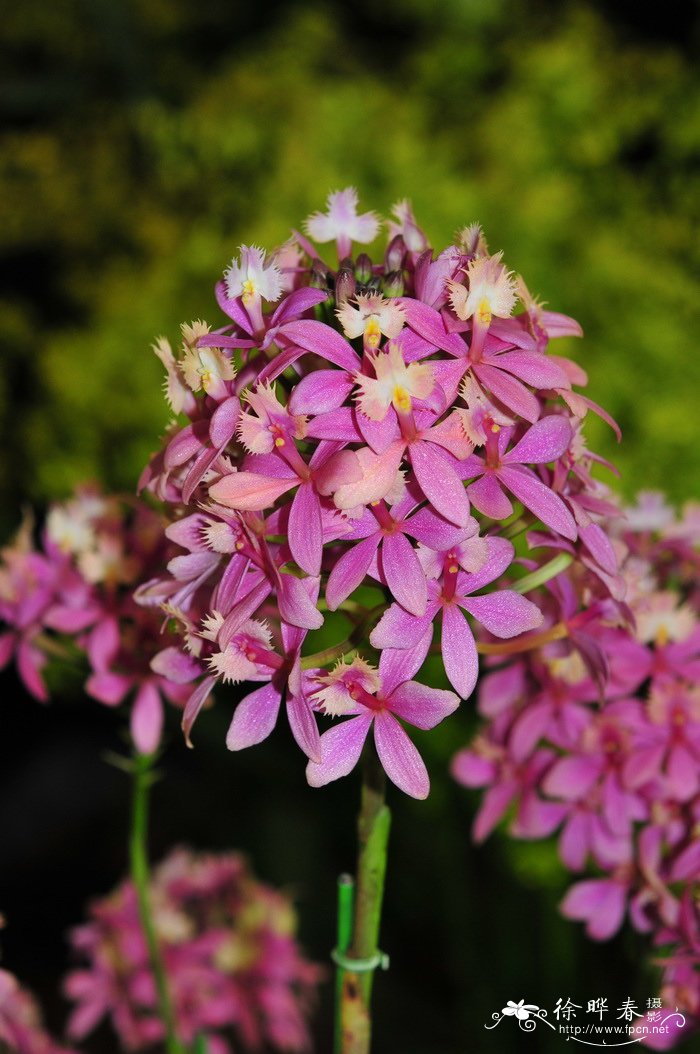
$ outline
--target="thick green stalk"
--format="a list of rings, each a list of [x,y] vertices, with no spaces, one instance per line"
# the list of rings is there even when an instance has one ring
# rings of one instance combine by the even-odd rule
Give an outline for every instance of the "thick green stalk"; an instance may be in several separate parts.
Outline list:
[[[373,747],[368,747],[364,760],[361,808],[358,820],[359,851],[356,881],[354,934],[350,952],[350,959],[369,961],[378,955],[378,942],[387,858],[387,850],[390,825],[390,812],[385,802],[385,775]],[[373,971],[353,972],[348,970],[343,976],[343,994],[341,1012],[342,1054],[369,1054],[371,1039],[371,999]]]
[[[354,878],[350,875],[344,874],[338,877],[337,892],[337,936],[336,951],[344,956],[348,953],[352,939],[354,906]],[[337,962],[336,970],[334,1054],[342,1054],[343,1046],[342,1023],[342,1008],[345,970],[341,964]]]
[[[185,1048],[177,1038],[174,1015],[166,974],[153,919],[149,887],[150,873],[148,858],[148,828],[149,794],[154,778],[152,769],[154,756],[135,753],[133,763],[133,794],[130,839],[130,854],[131,876],[136,890],[139,916],[147,946],[151,968],[153,973],[156,987],[159,1014],[165,1029],[165,1047],[167,1054],[185,1054]]]

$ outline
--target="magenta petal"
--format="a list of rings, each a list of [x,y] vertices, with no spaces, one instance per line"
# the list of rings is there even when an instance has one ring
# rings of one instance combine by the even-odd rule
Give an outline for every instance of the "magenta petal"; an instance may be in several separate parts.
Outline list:
[[[513,510],[512,504],[502,489],[493,471],[489,470],[480,478],[469,484],[467,491],[470,500],[477,510],[495,520],[505,520],[512,514]]]
[[[459,335],[448,333],[442,316],[436,309],[421,301],[412,298],[404,297],[399,301],[405,312],[410,327],[424,339],[434,346],[455,356],[465,356],[466,349],[463,341]],[[444,276],[441,284],[444,289]]]
[[[124,675],[104,671],[95,673],[89,677],[85,685],[85,690],[88,695],[105,705],[116,706],[122,701],[132,685],[132,678]]]
[[[298,317],[308,310],[326,299],[328,294],[325,290],[303,287],[287,295],[280,303],[276,309],[271,320],[271,326],[279,326],[294,317]]]
[[[390,695],[398,685],[412,678],[421,668],[427,656],[432,639],[433,632],[431,624],[424,636],[412,648],[385,648],[381,653],[379,664],[379,672],[382,684],[382,692],[384,696]]]
[[[363,448],[367,455],[362,462],[363,474],[359,481],[342,485],[335,491],[334,502],[339,509],[350,509],[382,499],[387,495],[396,482],[398,472],[402,461],[404,445],[402,441],[396,441],[381,455],[370,452],[368,448]],[[358,454],[364,454],[361,449]]]
[[[624,785],[630,789],[634,790],[658,776],[666,750],[664,742],[647,747],[637,747],[625,760],[623,769]]]
[[[359,481],[363,475],[360,463],[354,451],[346,450],[340,450],[328,458],[316,468],[314,455],[311,460],[311,466],[314,470],[314,479],[318,493],[324,496],[331,496],[340,486]],[[321,449],[317,447],[317,453]]]
[[[367,444],[378,454],[384,453],[400,434],[396,413],[392,406],[390,407],[384,418],[380,421],[371,420],[358,410],[354,413],[358,428]]]
[[[523,664],[517,662],[487,674],[483,677],[480,685],[478,711],[484,717],[494,718],[516,706],[525,696],[526,691],[525,672]]]
[[[427,585],[425,573],[413,547],[406,537],[399,532],[385,537],[382,546],[381,565],[389,587],[393,596],[407,611],[417,616],[424,615],[427,604]]]
[[[241,627],[257,610],[271,592],[271,586],[267,580],[263,580],[252,589],[231,609],[219,631],[218,643],[222,649],[226,647],[236,633]]]
[[[412,466],[417,480],[422,490],[434,508],[449,521],[463,527],[469,519],[469,502],[466,491],[455,470],[446,455],[432,445],[421,441],[417,441],[411,444],[410,453]]]
[[[494,360],[498,366],[528,384],[538,389],[546,389],[565,388],[569,386],[569,379],[560,365],[542,353],[521,351],[501,353]]]
[[[206,549],[203,533],[203,529],[207,523],[206,518],[200,513],[194,513],[174,522],[166,527],[165,532],[166,537],[178,545],[192,552]]]
[[[319,732],[314,715],[306,699],[301,695],[288,695],[286,706],[288,719],[293,736],[298,745],[311,761],[320,762],[322,755]]]
[[[342,406],[335,410],[320,414],[309,421],[306,433],[307,437],[312,438],[335,440],[349,442],[362,442],[362,436],[357,426],[354,408]]]
[[[400,789],[410,796],[419,799],[424,799],[429,795],[430,783],[426,767],[417,749],[397,720],[387,710],[376,713],[374,725],[374,739],[380,761],[391,781]]]
[[[81,608],[58,604],[51,607],[44,613],[43,620],[44,625],[61,633],[72,635],[86,629],[97,619],[97,609],[87,607]]]
[[[567,918],[587,922],[586,931],[591,938],[598,940],[606,940],[616,933],[623,921],[626,901],[625,889],[622,884],[610,879],[595,879],[576,883],[568,892],[560,906],[561,913]]]
[[[163,707],[159,692],[151,682],[145,682],[137,694],[132,707],[130,729],[133,740],[138,751],[143,754],[151,754],[159,747],[163,724]]]
[[[488,536],[485,540],[487,548],[487,560],[483,567],[477,572],[458,572],[457,594],[461,596],[468,595],[477,591],[499,578],[511,564],[514,556],[514,549],[512,543],[506,539]]]
[[[668,759],[666,773],[667,778],[666,787],[667,794],[675,801],[685,802],[696,796],[698,788],[698,761],[683,744],[677,744],[671,748]]]
[[[267,382],[272,382],[284,373],[289,367],[293,366],[296,362],[304,353],[304,349],[296,345],[292,345],[273,357],[263,368],[258,375],[257,379],[258,383]]]
[[[597,779],[600,771],[598,763],[592,759],[574,756],[563,758],[555,762],[543,780],[542,788],[546,794],[568,801],[584,800]]]
[[[454,525],[438,514],[430,506],[425,506],[406,521],[403,527],[404,532],[429,548],[439,552],[445,551],[458,544],[464,539],[464,528]]]
[[[490,834],[502,818],[514,797],[518,794],[518,786],[514,780],[505,780],[504,782],[495,784],[484,796],[482,803],[474,823],[473,836],[475,842],[480,843]]]
[[[190,735],[193,726],[201,710],[208,698],[217,680],[215,676],[211,676],[206,678],[197,686],[188,699],[185,705],[182,720],[182,728],[187,746],[192,747]]]
[[[602,528],[596,524],[592,523],[579,529],[580,538],[586,548],[603,570],[614,576],[618,571],[618,561],[611,543]]]
[[[209,497],[224,506],[242,511],[261,511],[272,506],[279,497],[299,482],[297,478],[272,478],[248,471],[229,473],[209,488]]]
[[[435,607],[431,605],[425,615],[421,617],[414,616],[405,611],[400,605],[394,603],[387,609],[370,635],[370,643],[376,649],[395,648],[404,649],[411,648],[419,643],[431,626],[435,613]]]
[[[550,488],[546,486],[531,472],[521,466],[505,466],[497,471],[501,482],[514,494],[516,498],[544,523],[558,533],[571,540],[576,540],[577,530],[573,517],[561,499]]]
[[[303,629],[319,629],[323,623],[323,617],[310,597],[306,588],[301,580],[289,574],[282,574],[279,581],[278,600],[279,610],[283,620]]]
[[[454,756],[450,765],[450,773],[456,781],[469,788],[481,788],[491,785],[497,777],[498,769],[494,762],[468,749],[462,749]]]
[[[270,735],[276,723],[281,702],[281,692],[271,682],[255,690],[243,698],[237,707],[227,733],[226,744],[229,750],[236,751],[260,743]]]
[[[512,638],[524,632],[540,627],[543,622],[543,615],[536,605],[522,596],[510,590],[499,590],[487,595],[463,598],[461,604],[493,635],[503,639]]]
[[[311,483],[304,483],[298,489],[291,504],[288,525],[288,539],[291,552],[296,562],[302,570],[313,576],[319,576],[321,568],[323,541],[320,501]]]
[[[588,409],[592,410],[596,414],[611,427],[619,443],[622,438],[622,433],[618,424],[603,408],[593,401],[580,393],[576,393],[566,390],[560,390],[561,396],[575,415],[580,418],[584,417]]]
[[[527,421],[534,422],[538,419],[540,411],[540,404],[536,396],[519,381],[504,371],[484,363],[474,367],[473,371],[483,386],[489,389],[493,395],[509,409],[522,417]]]
[[[547,837],[561,824],[567,813],[567,806],[541,800],[535,793],[526,793],[522,797],[518,811],[511,827],[511,832],[516,838],[539,839]]]
[[[347,550],[335,563],[330,573],[326,588],[326,600],[330,610],[334,611],[363,581],[377,549],[381,535],[376,533]]]
[[[222,311],[226,314],[242,329],[248,334],[252,334],[252,331],[247,313],[243,307],[240,298],[232,298],[228,297],[224,281],[218,281],[215,286],[215,293],[218,304]]]
[[[321,754],[322,758],[321,762],[310,761],[306,769],[307,781],[311,787],[320,787],[349,774],[357,763],[374,716],[363,714],[346,720],[325,732],[320,738]]]
[[[108,617],[101,620],[93,629],[89,635],[86,648],[89,660],[94,670],[100,672],[107,670],[116,657],[120,647],[120,636],[118,620],[114,617]]]
[[[321,322],[313,320],[299,320],[284,325],[280,329],[280,334],[302,349],[315,353],[352,374],[360,370],[360,360],[350,344],[335,330]]]
[[[175,557],[168,562],[167,567],[170,574],[179,581],[187,582],[195,580],[201,575],[205,575],[214,571],[218,565],[220,559],[219,554],[203,551]]]
[[[292,414],[298,415],[302,414],[315,415],[334,410],[342,405],[354,387],[354,379],[344,370],[324,369],[315,371],[302,378],[292,391],[289,402],[289,409]]]
[[[427,730],[434,727],[458,708],[460,700],[453,692],[432,688],[415,681],[408,681],[399,685],[387,700],[387,704],[392,713],[420,729]]]
[[[583,869],[589,851],[590,833],[590,822],[588,813],[573,811],[563,829],[559,841],[559,853],[563,863],[570,871],[579,871]]]
[[[567,450],[572,438],[571,426],[565,416],[553,415],[542,418],[530,427],[522,438],[503,458],[503,464],[543,464],[556,460]]]
[[[176,684],[188,684],[202,673],[201,665],[178,647],[170,646],[157,653],[151,660],[150,667],[153,672]]]
[[[165,452],[164,459],[165,468],[169,471],[184,464],[201,451],[206,441],[208,430],[208,422],[203,420],[187,426],[175,435],[169,442]]]
[[[455,605],[451,604],[443,608],[442,623],[442,657],[445,671],[450,682],[461,698],[465,699],[470,696],[475,686],[478,674],[478,659],[474,637],[465,617]]]
[[[218,451],[222,450],[231,440],[235,432],[240,415],[240,401],[238,396],[233,396],[222,401],[212,415],[209,428],[209,434],[212,445]]]
[[[545,734],[552,716],[552,704],[546,701],[542,701],[528,704],[515,720],[509,739],[509,746],[513,759],[518,763],[523,761],[532,754],[539,741]]]

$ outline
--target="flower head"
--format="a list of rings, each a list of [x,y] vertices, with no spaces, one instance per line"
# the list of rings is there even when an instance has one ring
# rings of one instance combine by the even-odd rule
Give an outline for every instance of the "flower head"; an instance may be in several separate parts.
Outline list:
[[[450,282],[450,302],[458,318],[464,320],[475,317],[479,325],[486,327],[490,325],[493,315],[504,319],[511,315],[517,300],[514,275],[508,272],[502,262],[502,251],[490,256],[484,255],[474,257],[467,267],[468,288],[455,281]]]
[[[382,334],[388,338],[397,338],[405,323],[405,314],[400,305],[377,294],[359,294],[355,299],[355,307],[349,300],[336,313],[345,334],[350,340],[363,335],[365,346],[372,351],[377,351]]]
[[[317,212],[310,215],[304,225],[306,232],[316,241],[323,243],[336,239],[338,247],[338,254],[341,259],[349,255],[352,241],[364,244],[374,241],[379,229],[379,219],[372,210],[358,215],[358,195],[355,188],[349,187],[344,190],[331,193],[328,197],[326,213]]]
[[[405,363],[400,346],[390,342],[386,349],[372,356],[370,360],[375,373],[375,378],[357,374],[355,379],[360,389],[357,401],[361,412],[373,421],[382,421],[391,405],[399,413],[408,413],[411,409],[413,399],[425,400],[434,389],[434,367],[429,363]]]
[[[264,250],[254,246],[240,246],[240,258],[234,258],[224,274],[225,287],[230,298],[241,297],[245,306],[261,298],[269,302],[276,302],[283,293],[283,280],[281,272],[277,264],[271,261],[266,262]]]

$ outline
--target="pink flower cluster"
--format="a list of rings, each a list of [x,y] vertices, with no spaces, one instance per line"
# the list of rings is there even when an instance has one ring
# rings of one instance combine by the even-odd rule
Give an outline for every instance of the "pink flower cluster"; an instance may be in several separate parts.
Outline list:
[[[167,971],[178,1035],[187,1045],[204,1036],[209,1054],[230,1054],[234,1051],[268,1049],[306,1052],[310,1044],[307,1021],[321,971],[303,958],[294,938],[296,919],[288,898],[255,879],[241,855],[197,855],[181,848],[172,852],[154,872],[151,887],[154,922]],[[65,993],[76,1002],[67,1029],[76,1040],[87,1036],[104,1017],[109,1017],[124,1049],[131,1051],[149,1048],[163,1038],[163,1025],[158,1016],[155,983],[138,914],[135,888],[127,881],[106,898],[91,905],[88,922],[73,931],[71,939],[75,954],[87,964],[67,975]]]
[[[475,821],[474,836],[480,842],[507,815],[513,836],[538,840],[558,831],[559,856],[570,871],[590,875],[574,883],[561,903],[564,916],[584,922],[589,936],[603,941],[617,932],[627,914],[633,926],[666,952],[662,986],[663,1002],[700,1022],[700,841],[697,836],[700,814],[700,505],[688,505],[680,521],[658,495],[642,494],[637,504],[606,524],[622,568],[604,598],[599,577],[583,564],[574,565],[549,582],[541,605],[547,625],[563,627],[561,637],[497,666],[482,679],[478,707],[484,722],[470,746],[454,757],[453,775],[466,786],[487,788]],[[540,545],[548,539],[530,535],[530,543]]]
[[[187,704],[183,721],[186,736],[216,683],[261,682],[235,710],[227,741],[233,751],[256,744],[271,733],[283,701],[294,738],[308,758],[308,782],[317,787],[352,771],[370,731],[389,779],[407,793],[422,799],[429,791],[428,773],[403,724],[429,729],[455,710],[475,687],[479,667],[472,623],[504,640],[541,628],[543,613],[502,578],[521,574],[510,537],[537,521],[608,586],[616,573],[615,555],[597,521],[603,509],[590,473],[580,425],[589,409],[609,417],[575,388],[586,384],[586,375],[574,362],[548,353],[549,338],[581,334],[577,322],[541,307],[488,246],[478,225],[465,228],[448,247],[435,256],[406,201],[394,206],[388,244],[377,262],[352,247],[375,240],[381,223],[372,212],[360,212],[352,189],[330,195],[326,212],[311,215],[300,233],[272,255],[244,245],[215,289],[225,321],[214,329],[200,321],[183,326],[179,353],[162,337],[154,347],[166,369],[166,398],[179,420],[143,474],[141,486],[165,503],[172,519],[166,536],[181,549],[163,573],[138,589],[139,603],[162,606],[181,625],[182,664],[197,664],[201,677]],[[453,691],[430,687],[414,679],[423,666],[439,621],[444,671]],[[338,263],[325,262],[311,240],[336,243]],[[320,735],[315,715],[344,719]]]
[[[163,719],[162,698],[182,705],[189,694],[186,681],[198,671],[183,661],[180,651],[168,644],[162,633],[163,613],[142,608],[133,599],[133,587],[160,567],[169,555],[161,518],[141,502],[106,497],[93,488],[81,488],[70,501],[50,508],[39,548],[35,547],[29,521],[22,526],[13,544],[0,552],[0,668],[14,659],[26,690],[43,702],[49,695],[42,672],[50,656],[68,657],[84,651],[91,669],[84,688],[89,696],[111,707],[131,699],[131,733],[138,749],[148,754],[158,747]]]
[[[59,1045],[44,1029],[40,1011],[34,997],[24,989],[15,976],[5,970],[0,970],[0,1049],[8,1054],[73,1054],[73,1051]]]
[[[0,969],[0,1046],[10,1054],[73,1054],[68,1049],[55,1042],[44,1029],[39,1009],[33,997],[22,987],[14,976],[5,970]]]

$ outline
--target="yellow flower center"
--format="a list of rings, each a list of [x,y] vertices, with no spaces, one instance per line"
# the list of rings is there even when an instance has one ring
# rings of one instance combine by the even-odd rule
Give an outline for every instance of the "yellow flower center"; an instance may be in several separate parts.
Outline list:
[[[393,404],[398,413],[408,413],[411,409],[411,397],[407,389],[398,385],[394,387],[393,396]]]
[[[375,317],[371,316],[366,323],[364,333],[364,341],[368,348],[372,350],[376,350],[380,344],[381,332],[379,324]]]
[[[662,623],[658,628],[655,639],[655,644],[659,647],[664,647],[669,643],[670,635],[668,626]]]
[[[250,279],[243,281],[242,292],[242,300],[246,304],[253,300],[256,295],[255,283]]]
[[[492,319],[492,313],[490,303],[487,297],[483,297],[479,304],[477,312],[477,319],[480,325],[485,326],[489,326]]]

